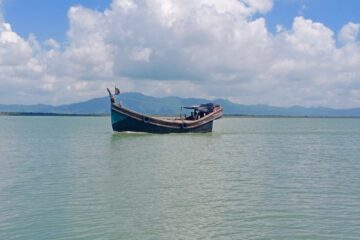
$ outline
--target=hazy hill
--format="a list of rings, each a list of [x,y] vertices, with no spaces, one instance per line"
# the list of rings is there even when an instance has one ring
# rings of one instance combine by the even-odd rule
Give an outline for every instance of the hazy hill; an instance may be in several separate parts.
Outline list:
[[[147,96],[140,93],[122,93],[117,99],[123,103],[123,105],[141,113],[154,114],[164,114],[175,115],[180,113],[181,106],[193,105],[210,102],[215,102],[223,106],[225,110],[225,114],[248,115],[260,115],[283,116],[304,116],[349,117],[360,117],[360,108],[346,109],[337,109],[318,107],[308,108],[299,106],[287,107],[276,107],[265,105],[248,105],[236,104],[224,99],[210,100],[195,98],[165,97],[162,98]],[[0,112],[26,112],[47,113],[70,114],[108,114],[110,111],[109,97],[104,97],[102,98],[96,98],[83,102],[71,104],[55,106],[39,104],[40,105],[0,105]]]

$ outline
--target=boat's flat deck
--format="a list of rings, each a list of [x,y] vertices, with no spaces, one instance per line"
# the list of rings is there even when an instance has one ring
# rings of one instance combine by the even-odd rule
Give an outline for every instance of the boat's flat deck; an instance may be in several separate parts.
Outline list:
[[[144,115],[123,107],[119,104],[113,102],[113,106],[117,108],[121,111],[125,111],[129,116],[129,113],[133,117],[143,120],[144,117],[148,117],[154,120],[149,120],[152,122],[157,120],[165,124],[180,124],[178,125],[187,124],[192,124],[197,123],[201,124],[205,121],[210,121],[215,120],[211,117],[218,112],[222,112],[222,108],[219,108],[218,110],[211,113],[203,117],[196,120],[186,120],[185,118],[181,118],[178,116],[171,116],[151,115]]]
[[[148,117],[155,118],[161,120],[170,121],[180,123],[187,123],[194,122],[194,120],[190,120],[180,119],[179,117],[163,116],[155,116],[151,115]]]

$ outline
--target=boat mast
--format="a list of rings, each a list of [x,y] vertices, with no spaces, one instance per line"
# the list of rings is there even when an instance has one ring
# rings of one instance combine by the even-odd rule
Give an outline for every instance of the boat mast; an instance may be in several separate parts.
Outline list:
[[[107,88],[108,93],[111,101],[111,103],[115,103],[115,99],[110,90]]]

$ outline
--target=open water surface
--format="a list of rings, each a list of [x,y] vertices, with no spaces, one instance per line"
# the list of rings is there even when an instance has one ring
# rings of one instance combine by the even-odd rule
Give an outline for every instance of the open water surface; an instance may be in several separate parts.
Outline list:
[[[360,239],[360,119],[255,118],[224,118],[215,122],[213,134],[157,134],[112,133],[109,117],[0,117],[0,240],[25,239],[176,239]]]

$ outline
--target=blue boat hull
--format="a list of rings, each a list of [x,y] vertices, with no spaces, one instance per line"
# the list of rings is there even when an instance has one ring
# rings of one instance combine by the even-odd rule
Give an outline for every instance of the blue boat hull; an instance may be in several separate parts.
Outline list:
[[[122,112],[122,109],[117,109],[114,107],[112,107],[111,112],[112,127],[114,131],[121,132],[129,131],[134,132],[162,133],[190,133],[188,132],[200,133],[211,132],[213,127],[213,120],[209,120],[209,121],[199,125],[193,126],[187,126],[183,124],[173,124],[170,126],[162,126],[158,124],[153,123],[152,120],[147,119],[146,117],[141,119],[130,116],[126,112]]]

